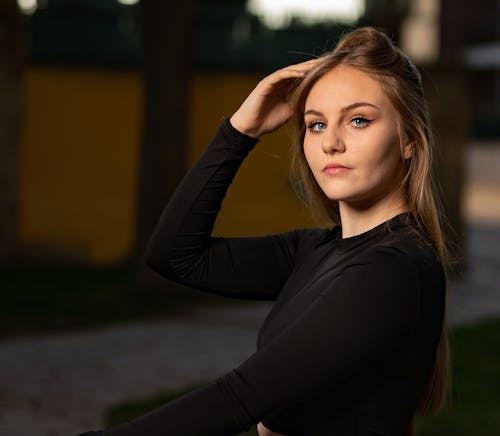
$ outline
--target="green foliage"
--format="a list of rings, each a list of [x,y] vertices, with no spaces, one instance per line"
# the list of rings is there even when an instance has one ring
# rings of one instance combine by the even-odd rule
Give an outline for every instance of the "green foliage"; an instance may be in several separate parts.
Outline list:
[[[453,330],[451,338],[452,358],[452,387],[449,405],[436,417],[419,417],[415,423],[415,436],[441,436],[445,435],[464,436],[468,435],[481,436],[496,436],[500,434],[500,319],[480,323],[476,325],[457,328]]]

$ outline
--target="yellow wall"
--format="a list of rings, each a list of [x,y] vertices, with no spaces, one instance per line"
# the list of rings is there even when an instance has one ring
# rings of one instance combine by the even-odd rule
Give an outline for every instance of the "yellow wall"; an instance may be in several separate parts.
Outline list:
[[[50,246],[62,252],[98,263],[109,263],[119,261],[128,253],[132,242],[133,214],[135,195],[136,167],[141,109],[141,90],[139,78],[132,72],[102,71],[41,68],[30,68],[25,72],[21,143],[19,210],[19,241],[26,246]]]
[[[19,214],[19,242],[25,246],[46,246],[96,264],[111,264],[126,259],[133,242],[134,214],[137,174],[137,161],[141,119],[142,95],[139,76],[134,72],[37,68],[25,71],[21,143]],[[288,157],[286,133],[278,133],[263,139],[246,159],[229,192],[216,225],[215,233],[229,236],[271,233],[309,224],[308,215],[298,203],[289,187],[287,179]],[[190,144],[188,158],[190,165],[203,150],[221,121],[235,110],[259,78],[250,74],[198,74],[192,82],[189,120]]]
[[[299,204],[288,182],[289,154],[289,143],[287,133],[283,130],[263,137],[245,160],[233,183],[230,188],[216,223],[214,233],[227,236],[257,235],[282,231],[302,226],[311,225],[308,212]],[[250,74],[212,74],[208,75],[197,75],[193,83],[191,103],[191,131],[190,164],[201,153],[213,135],[214,131],[223,119],[233,113],[258,81],[260,77]]]

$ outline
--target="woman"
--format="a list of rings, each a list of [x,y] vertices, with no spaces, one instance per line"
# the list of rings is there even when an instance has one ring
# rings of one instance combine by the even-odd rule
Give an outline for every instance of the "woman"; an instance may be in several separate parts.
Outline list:
[[[282,69],[263,79],[235,113],[220,128],[209,146],[181,183],[163,213],[148,248],[147,263],[166,278],[218,294],[241,298],[276,300],[258,335],[258,350],[237,368],[215,381],[129,423],[104,431],[105,436],[146,435],[235,435],[257,423],[260,436],[283,435],[379,435],[402,436],[410,433],[414,412],[435,413],[443,404],[446,389],[447,345],[444,317],[446,287],[443,267],[445,252],[431,185],[431,135],[419,74],[411,62],[382,32],[372,28],[360,28],[344,36],[333,51],[316,59]],[[212,227],[226,191],[244,158],[263,135],[279,128],[290,119],[295,130],[293,154],[302,192],[308,193],[312,207],[332,220],[333,228],[300,229],[276,235],[248,238],[211,238]]]

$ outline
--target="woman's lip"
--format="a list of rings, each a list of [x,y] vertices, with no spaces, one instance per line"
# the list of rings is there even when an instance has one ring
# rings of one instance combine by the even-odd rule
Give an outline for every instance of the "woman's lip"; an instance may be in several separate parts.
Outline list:
[[[324,169],[323,171],[324,173],[332,175],[333,174],[337,174],[346,172],[350,170],[350,168],[342,166],[343,165],[327,165]]]

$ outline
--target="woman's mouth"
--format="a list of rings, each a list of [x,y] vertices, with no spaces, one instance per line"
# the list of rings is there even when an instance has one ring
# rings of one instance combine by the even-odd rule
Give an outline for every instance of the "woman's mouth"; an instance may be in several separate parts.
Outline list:
[[[323,170],[324,173],[330,175],[334,175],[343,173],[347,172],[351,169],[350,168],[339,164],[333,163],[325,166]]]

